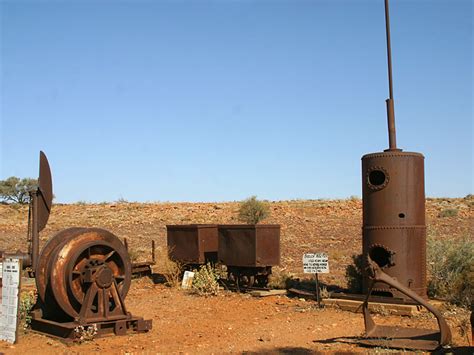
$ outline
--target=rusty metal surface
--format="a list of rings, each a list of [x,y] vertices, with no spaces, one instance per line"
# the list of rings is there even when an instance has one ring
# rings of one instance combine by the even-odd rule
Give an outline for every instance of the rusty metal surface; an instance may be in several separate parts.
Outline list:
[[[363,253],[365,257],[369,255],[385,269],[387,274],[395,278],[422,297],[426,297],[426,235],[425,212],[424,173],[424,158],[422,154],[396,151],[369,154],[362,156],[363,200]],[[396,297],[407,297],[386,284],[375,284],[374,291]],[[364,278],[364,291],[366,291],[369,283],[368,278]]]
[[[389,147],[388,151],[392,151],[397,150],[396,138],[395,115],[394,109],[393,88],[392,68],[391,47],[390,24],[389,7],[388,0],[385,0],[385,13],[386,33],[387,55],[388,72],[389,90],[389,99],[386,100],[387,112],[388,133],[389,137]]]
[[[52,180],[51,171],[48,160],[44,152],[40,150],[40,164],[39,168],[38,191],[38,205],[37,220],[38,232],[40,232],[44,229],[46,225],[50,215],[53,197]]]
[[[258,267],[251,267],[227,266],[227,286],[234,287],[239,291],[243,291],[259,289],[266,289],[272,270],[272,266]]]
[[[378,264],[369,257],[368,262],[368,274],[371,280],[371,285],[368,290],[363,306],[363,311],[366,334],[366,339],[359,340],[359,343],[372,346],[379,346],[406,349],[433,351],[442,346],[451,344],[451,331],[446,321],[438,310],[417,294],[399,282],[382,271]],[[384,283],[396,289],[401,293],[412,299],[424,307],[436,317],[438,323],[439,331],[432,330],[428,329],[404,328],[396,326],[382,326],[376,325],[369,312],[368,302],[374,283]]]
[[[218,240],[218,236],[217,225],[207,224],[191,224],[189,225],[167,225],[167,243],[169,255],[172,260],[185,264],[203,264],[207,262],[217,262]]]
[[[77,235],[81,234],[86,228],[70,228],[61,231],[47,241],[47,242],[43,248],[38,263],[35,278],[38,296],[43,302],[54,302],[54,300],[48,299],[46,294],[49,283],[49,278],[51,271],[51,261],[52,255],[62,243],[66,243]]]
[[[101,280],[101,275],[110,282],[103,295],[113,300],[117,297],[114,290],[116,288],[122,300],[126,297],[130,285],[131,263],[125,248],[119,239],[110,232],[96,228],[72,228],[63,231],[54,236],[45,246],[41,254],[36,279],[38,295],[42,303],[43,314],[47,318],[65,320],[78,317],[84,304],[88,302],[87,291]],[[109,309],[109,313],[113,315],[115,310]]]
[[[280,225],[219,225],[218,230],[219,234],[218,239],[218,254],[219,260],[227,266],[246,267],[257,267],[276,266],[280,264]]]
[[[146,331],[151,329],[151,321],[138,317],[133,317],[126,309],[125,300],[131,281],[131,262],[127,251],[123,243],[113,234],[103,229],[95,228],[70,228],[60,232],[50,239],[43,249],[39,259],[36,277],[36,282],[38,293],[38,300],[32,312],[32,329],[54,336],[69,337],[74,334],[69,330],[80,325],[85,326],[96,324],[100,332],[107,333],[111,331],[117,335],[125,334],[128,328],[135,331]]]
[[[473,343],[474,341],[474,304],[471,304],[471,314],[470,318],[471,328],[471,337]]]
[[[386,100],[389,138],[389,149],[383,151],[362,156],[363,235],[363,254],[366,260],[369,256],[391,276],[395,278],[404,286],[415,292],[421,297],[426,298],[426,234],[425,211],[424,168],[424,158],[422,154],[411,152],[402,152],[396,145],[395,117],[394,110],[391,47],[389,5],[389,1],[385,0],[385,16],[389,88],[389,99]],[[373,290],[380,295],[407,298],[405,294],[385,283],[376,283]],[[369,280],[365,275],[363,283],[364,292],[368,290]]]
[[[28,250],[28,257],[23,265],[24,268],[30,268],[30,272],[34,274],[37,266],[39,254],[39,234],[46,226],[51,210],[53,196],[51,170],[46,155],[40,150],[39,169],[38,186],[36,190],[30,193],[30,201],[28,217],[28,228],[27,232]]]
[[[48,335],[59,339],[67,343],[71,343],[77,340],[78,335],[75,331],[79,324],[75,322],[57,322],[45,319],[41,317],[40,312],[34,311],[32,314],[30,325],[33,331]],[[93,337],[97,338],[99,337],[113,334],[118,335],[123,335],[127,333],[127,331],[146,332],[152,329],[152,320],[145,320],[140,317],[131,316],[130,318],[124,321],[102,322],[95,324],[97,328],[97,334]]]

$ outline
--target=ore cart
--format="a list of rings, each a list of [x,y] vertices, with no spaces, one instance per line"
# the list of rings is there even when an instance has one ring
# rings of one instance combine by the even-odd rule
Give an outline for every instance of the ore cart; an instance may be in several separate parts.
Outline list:
[[[218,236],[217,225],[205,224],[191,224],[189,225],[167,225],[167,239],[168,251],[170,259],[184,265],[185,269],[193,269],[207,263],[217,263],[218,241]]]
[[[280,263],[280,225],[218,225],[218,251],[219,261],[227,266],[228,276],[228,280],[232,283],[236,284],[238,288],[265,287],[268,282],[268,278],[272,271],[272,266],[278,266]]]

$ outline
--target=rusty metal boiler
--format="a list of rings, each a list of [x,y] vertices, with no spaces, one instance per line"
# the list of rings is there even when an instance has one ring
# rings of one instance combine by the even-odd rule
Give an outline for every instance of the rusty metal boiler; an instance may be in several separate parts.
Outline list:
[[[374,261],[390,276],[422,297],[426,299],[426,235],[425,212],[424,169],[424,157],[421,153],[405,152],[397,148],[396,135],[393,90],[391,46],[389,12],[388,0],[385,0],[385,16],[389,93],[389,97],[386,101],[389,148],[383,152],[367,154],[362,157],[363,234],[363,254],[366,259],[370,258]],[[385,284],[374,284],[373,292],[383,295],[402,298],[407,301],[407,296]],[[368,291],[369,279],[367,274],[364,278],[364,292]]]
[[[425,212],[424,171],[424,156],[419,153],[390,150],[382,152],[369,154],[362,156],[363,230],[363,251],[364,257],[368,255],[380,266],[384,268],[386,273],[422,297],[426,298],[426,235]],[[404,295],[384,284],[375,284],[374,293],[394,297],[406,298]],[[367,288],[368,280],[364,279],[364,292]]]

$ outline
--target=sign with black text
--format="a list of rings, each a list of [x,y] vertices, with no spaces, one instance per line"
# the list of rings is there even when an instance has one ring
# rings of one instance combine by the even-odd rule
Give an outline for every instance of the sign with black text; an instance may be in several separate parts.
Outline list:
[[[0,317],[0,340],[4,340],[11,343],[15,343],[17,337],[18,317],[19,295],[21,275],[21,261],[17,258],[7,258],[3,260],[2,277],[2,293]]]
[[[328,255],[325,253],[305,253],[303,256],[303,265],[304,273],[318,274],[319,273],[329,273],[329,268]]]

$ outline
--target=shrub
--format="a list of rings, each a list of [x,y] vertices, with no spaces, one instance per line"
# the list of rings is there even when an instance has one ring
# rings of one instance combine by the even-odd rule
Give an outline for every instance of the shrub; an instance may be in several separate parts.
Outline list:
[[[31,317],[30,312],[36,302],[36,295],[34,291],[27,292],[22,292],[20,296],[19,310],[19,314],[20,324],[25,331],[29,327],[31,322]]]
[[[35,191],[38,185],[38,180],[30,178],[25,178],[21,179],[13,176],[6,179],[0,181],[0,199],[8,203],[14,203],[25,204],[29,203],[30,198],[28,193]]]
[[[137,262],[137,259],[138,261],[140,255],[138,251],[133,249],[128,249],[128,252],[131,262]]]
[[[268,287],[272,289],[284,289],[291,288],[295,282],[294,277],[295,276],[290,273],[286,273],[283,269],[277,268],[272,269],[272,273],[269,277]]]
[[[115,202],[115,203],[120,204],[125,204],[129,203],[129,201],[122,197],[119,197]]]
[[[195,272],[192,287],[193,292],[199,295],[209,296],[212,295],[217,295],[219,291],[219,279],[224,276],[222,270],[218,266],[214,266],[209,263],[208,264],[201,266],[199,270]]]
[[[181,285],[181,281],[183,273],[183,265],[168,258],[163,262],[164,269],[163,270],[163,276],[164,276],[166,280],[166,284],[171,287],[180,287]]]
[[[171,249],[161,247],[157,247],[155,252],[156,258],[155,257],[156,263],[153,267],[153,273],[159,273],[166,283],[167,286],[179,288],[181,284],[181,280],[183,273],[184,266],[180,263],[174,261],[170,259]]]
[[[428,282],[428,292],[429,296],[442,298],[450,302],[461,306],[468,307],[474,302],[474,244],[469,236],[459,240],[443,239],[439,239],[429,236],[427,245],[428,267],[430,278]]]
[[[270,215],[270,210],[268,204],[262,201],[257,200],[256,196],[252,196],[241,203],[239,211],[239,219],[244,222],[248,224],[256,224],[266,218]]]
[[[438,215],[438,217],[442,218],[447,217],[453,217],[458,215],[458,209],[443,209]]]
[[[98,329],[96,324],[92,324],[91,326],[85,326],[85,327],[81,325],[74,328],[74,334],[75,338],[74,341],[78,343],[90,342],[94,340],[95,336],[96,334],[97,336]]]
[[[365,264],[364,259],[362,254],[357,255],[352,255],[352,264],[349,264],[346,268],[345,274],[348,288],[349,292],[354,293],[362,293],[362,288],[363,272],[366,265]]]

